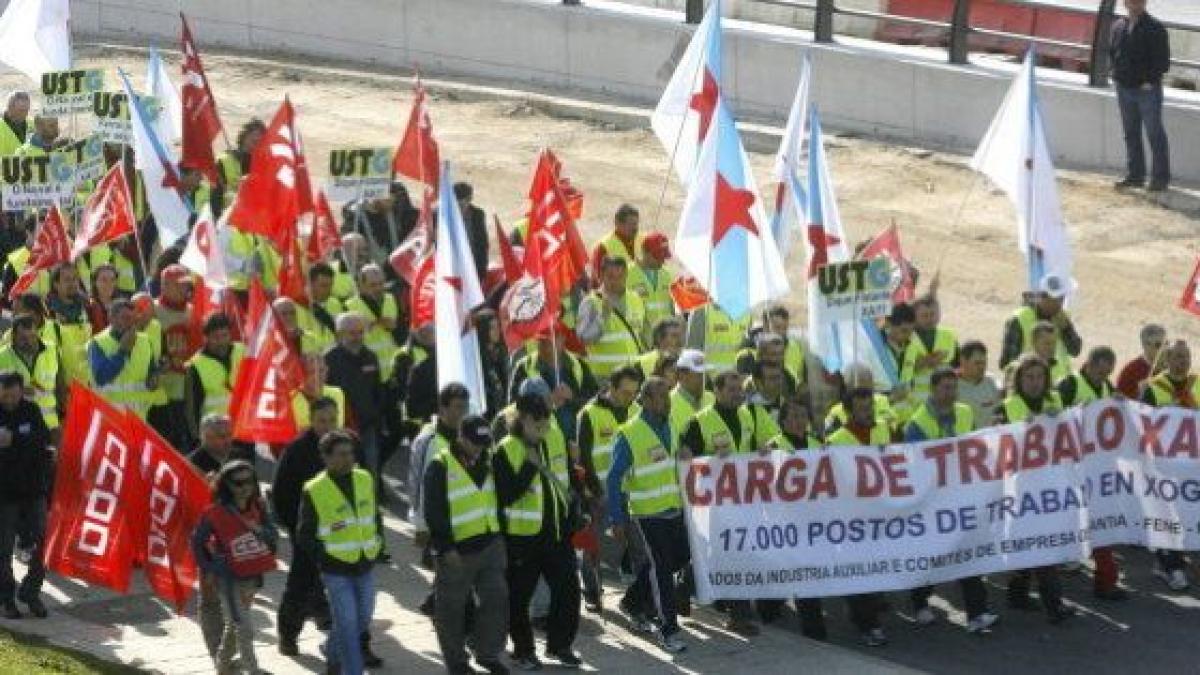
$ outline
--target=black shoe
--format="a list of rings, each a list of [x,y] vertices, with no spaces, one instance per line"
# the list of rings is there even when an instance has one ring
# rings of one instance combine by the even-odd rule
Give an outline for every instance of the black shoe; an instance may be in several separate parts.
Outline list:
[[[422,614],[428,617],[433,617],[435,612],[435,598],[434,593],[430,592],[418,607],[418,611]]]
[[[0,611],[5,619],[17,620],[22,618],[22,615],[17,605],[14,601],[9,601],[0,605]]]
[[[546,651],[546,658],[556,661],[563,667],[573,669],[580,668],[583,662],[572,650],[568,649],[554,651]]]
[[[1059,606],[1049,612],[1048,620],[1053,625],[1058,625],[1076,616],[1076,611],[1072,608],[1065,606]]]
[[[369,646],[363,645],[361,652],[364,666],[369,669],[375,669],[380,668],[385,664],[382,658],[372,652]]]
[[[1145,181],[1141,179],[1127,176],[1121,180],[1114,183],[1114,189],[1135,188],[1139,188],[1143,186]]]
[[[294,657],[299,655],[299,650],[297,642],[295,638],[281,638],[278,645],[278,650],[281,655],[289,657]]]
[[[1129,597],[1128,593],[1123,589],[1114,587],[1110,589],[1094,589],[1093,594],[1096,599],[1113,602],[1119,602],[1127,600]]]
[[[40,598],[35,597],[28,600],[21,599],[28,607],[30,614],[39,619],[44,619],[48,617],[48,611],[44,604]]]
[[[1167,191],[1168,187],[1168,181],[1153,180],[1147,187],[1147,192],[1163,192]]]

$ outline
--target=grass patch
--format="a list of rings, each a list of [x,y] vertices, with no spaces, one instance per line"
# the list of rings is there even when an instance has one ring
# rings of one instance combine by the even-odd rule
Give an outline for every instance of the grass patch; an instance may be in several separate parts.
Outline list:
[[[109,663],[88,654],[52,645],[43,638],[16,633],[0,629],[0,675],[60,674],[65,675],[138,675],[144,672],[128,666]]]

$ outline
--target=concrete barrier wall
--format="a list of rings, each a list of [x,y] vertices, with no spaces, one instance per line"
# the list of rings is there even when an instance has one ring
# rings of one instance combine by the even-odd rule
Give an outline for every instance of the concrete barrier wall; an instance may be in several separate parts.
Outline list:
[[[556,0],[174,0],[72,0],[73,26],[83,36],[135,39],[151,38],[170,45],[178,39],[178,9],[186,11],[201,45],[317,56],[396,67],[419,65],[424,71],[523,83],[586,96],[608,96],[629,104],[654,104],[692,31],[675,12],[593,0],[583,7],[564,7]],[[809,34],[793,29],[731,21],[726,23],[726,84],[741,118],[782,124],[792,95],[803,49],[812,51],[815,65],[814,94],[828,126],[914,144],[969,151],[978,143],[1001,101],[1014,70],[1006,65],[987,62],[965,67],[945,65],[942,54],[845,38],[836,45],[813,45]],[[1120,172],[1123,168],[1123,142],[1112,92],[1087,88],[1078,76],[1046,71],[1041,91],[1054,150],[1062,166]],[[1200,96],[1180,92],[1168,102],[1165,121],[1174,140],[1174,172],[1179,179],[1200,183],[1200,117]]]

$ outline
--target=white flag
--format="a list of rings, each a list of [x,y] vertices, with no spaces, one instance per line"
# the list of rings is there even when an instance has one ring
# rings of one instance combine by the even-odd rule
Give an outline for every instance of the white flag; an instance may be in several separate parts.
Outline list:
[[[1055,275],[1064,280],[1072,279],[1072,253],[1061,210],[1052,155],[1048,144],[1036,89],[1035,56],[1031,49],[1023,66],[1011,86],[1000,109],[971,161],[971,167],[985,175],[1011,199],[1017,212],[1017,244],[1029,263],[1029,290],[1037,290],[1044,276]]]
[[[13,69],[25,74],[40,86],[42,76],[45,72],[71,69],[71,47],[69,23],[70,11],[69,0],[11,0],[0,19],[0,61]]]
[[[149,115],[140,99],[134,92],[125,73],[119,70],[129,105],[136,168],[141,172],[146,199],[155,221],[161,245],[165,247],[170,246],[188,234],[188,226],[192,213],[177,189],[178,181],[177,161],[172,151],[160,141],[150,121]]]
[[[204,280],[205,285],[215,289],[228,287],[228,279],[222,250],[210,206],[205,203],[193,228],[184,251],[181,256],[179,262]]]
[[[439,186],[439,197],[434,268],[435,281],[434,290],[438,389],[455,382],[464,385],[470,393],[470,411],[478,414],[487,409],[478,337],[469,313],[485,302],[476,273],[465,225],[454,192],[448,163],[443,163]]]
[[[793,231],[806,225],[807,197],[804,187],[806,175],[810,89],[812,64],[810,54],[806,51],[802,61],[800,78],[773,169],[775,182],[774,211],[771,227],[781,257],[786,259],[791,246]]]
[[[681,183],[687,185],[692,176],[702,143],[716,117],[716,107],[720,92],[722,43],[721,38],[721,0],[713,0],[678,65],[651,117],[652,129],[669,155]]]
[[[154,122],[155,131],[161,141],[168,146],[176,146],[182,141],[182,104],[179,92],[170,79],[166,65],[157,49],[151,46],[147,65],[146,88],[147,95],[155,98],[161,107]]]

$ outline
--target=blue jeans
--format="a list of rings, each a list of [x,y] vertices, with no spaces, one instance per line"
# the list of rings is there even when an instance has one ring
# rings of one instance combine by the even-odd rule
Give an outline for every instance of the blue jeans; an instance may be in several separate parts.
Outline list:
[[[375,594],[373,570],[359,576],[346,576],[325,573],[321,575],[327,593],[333,621],[333,626],[325,646],[327,662],[339,664],[341,675],[361,675],[364,670],[360,637],[368,631],[374,610]]]
[[[1150,90],[1117,85],[1117,95],[1127,152],[1127,177],[1136,180],[1146,179],[1146,163],[1142,136],[1143,128],[1149,140],[1152,156],[1152,170],[1150,176],[1152,182],[1167,183],[1170,179],[1170,170],[1168,141],[1162,119],[1163,89],[1161,85],[1154,85]]]

